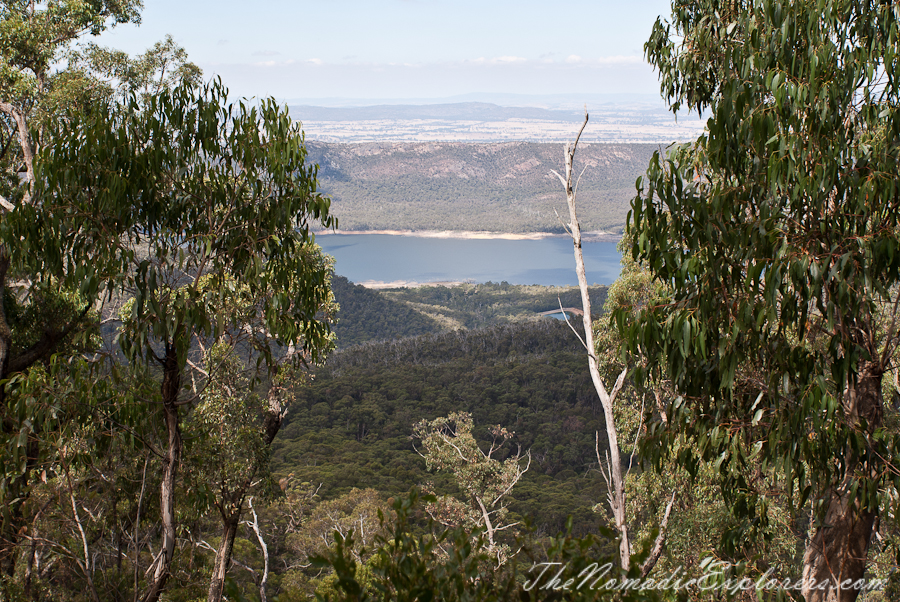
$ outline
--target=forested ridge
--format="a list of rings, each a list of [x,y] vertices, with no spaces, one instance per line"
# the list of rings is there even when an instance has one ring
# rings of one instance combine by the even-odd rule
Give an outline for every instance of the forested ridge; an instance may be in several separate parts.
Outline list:
[[[341,308],[334,328],[338,348],[345,348],[356,344],[452,330],[476,328],[499,324],[540,319],[538,313],[565,307],[580,307],[580,293],[576,287],[553,287],[514,285],[506,283],[466,283],[454,286],[426,286],[415,288],[399,288],[376,291],[353,283],[341,276],[333,278],[333,289],[336,301]],[[591,287],[591,293],[600,308],[605,299],[607,286]]]
[[[577,340],[564,322],[544,317],[541,321],[414,337],[397,341],[363,344],[335,353],[309,386],[297,392],[296,400],[273,447],[273,469],[279,474],[322,485],[319,494],[324,500],[345,493],[352,487],[372,487],[386,496],[396,496],[434,479],[445,489],[450,477],[428,474],[410,439],[413,423],[461,411],[472,413],[480,440],[487,436],[487,426],[499,424],[516,432],[515,444],[532,453],[533,466],[515,490],[512,511],[526,518],[541,532],[551,534],[564,528],[567,515],[574,515],[576,532],[585,535],[595,526],[599,516],[589,510],[604,490],[594,456],[594,431],[603,429],[602,417]]]
[[[490,144],[440,142],[418,143],[377,143],[345,144],[309,142],[310,159],[317,164],[322,189],[330,195],[341,217],[340,228],[348,230],[450,230],[507,232],[516,233],[542,231],[564,232],[553,211],[560,209],[559,182],[549,171],[562,169],[560,146],[556,144],[517,142]],[[595,144],[584,147],[584,175],[578,190],[584,201],[581,219],[585,229],[621,232],[637,178],[644,174],[649,158],[660,146],[651,144]]]

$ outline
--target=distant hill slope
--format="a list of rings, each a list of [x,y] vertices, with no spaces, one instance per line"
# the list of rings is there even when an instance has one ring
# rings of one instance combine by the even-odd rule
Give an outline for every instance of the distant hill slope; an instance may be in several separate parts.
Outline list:
[[[549,170],[563,170],[563,145],[517,142],[482,144],[453,142],[333,144],[310,141],[308,145],[310,161],[319,164],[320,187],[334,199],[333,211],[344,230],[482,230],[514,233],[548,231],[563,232],[554,210],[564,215],[565,199],[561,184]],[[650,158],[659,145],[649,144],[587,144],[579,146],[575,169],[586,168],[579,189],[579,215],[583,230],[619,231],[623,226],[637,178],[644,174]]]
[[[407,303],[390,299],[376,291],[354,284],[342,276],[334,276],[331,288],[340,307],[337,324],[334,329],[337,336],[337,344],[340,349],[352,346],[363,342],[403,338],[417,335],[440,332],[442,328],[435,320],[415,310]]]

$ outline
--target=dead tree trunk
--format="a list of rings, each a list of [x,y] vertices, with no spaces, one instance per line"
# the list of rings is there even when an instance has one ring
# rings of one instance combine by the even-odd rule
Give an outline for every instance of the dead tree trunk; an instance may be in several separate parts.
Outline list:
[[[570,222],[565,226],[573,241],[576,270],[581,294],[585,337],[582,341],[587,351],[590,375],[603,408],[608,444],[608,452],[605,472],[599,450],[599,440],[597,448],[598,461],[608,488],[608,499],[616,527],[620,535],[619,554],[620,566],[627,571],[631,564],[631,545],[626,514],[625,475],[622,471],[621,456],[613,410],[615,398],[623,386],[627,372],[627,367],[619,374],[612,389],[608,392],[601,378],[594,342],[591,305],[582,249],[582,236],[576,212],[577,189],[580,178],[573,180],[573,162],[578,143],[589,119],[586,111],[585,118],[574,142],[565,146],[565,177],[553,171],[565,188]],[[674,499],[674,495],[667,507],[653,551],[642,567],[642,574],[646,576],[658,559],[661,552],[669,516]]]

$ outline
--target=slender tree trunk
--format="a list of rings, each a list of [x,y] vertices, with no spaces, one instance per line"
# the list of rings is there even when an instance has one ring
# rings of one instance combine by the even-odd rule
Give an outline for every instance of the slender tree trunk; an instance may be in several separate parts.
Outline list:
[[[267,602],[267,597],[266,590],[269,571],[269,558],[268,549],[259,526],[258,517],[253,506],[253,499],[251,496],[248,501],[249,508],[253,516],[252,528],[257,537],[263,556],[264,563],[263,572],[259,584],[260,602]]]
[[[858,497],[851,502],[850,489],[855,479],[851,474],[839,485],[828,490],[824,499],[828,507],[823,520],[817,527],[805,550],[803,568],[803,595],[807,602],[854,602],[862,591],[851,586],[865,578],[868,551],[878,514],[877,507],[863,507]],[[860,425],[864,419],[869,435],[883,424],[883,396],[881,386],[883,369],[875,363],[862,361],[856,376],[856,382],[849,385],[844,400],[845,413],[852,422]],[[856,469],[871,477],[876,476],[881,467],[863,465]],[[846,457],[851,459],[854,453],[848,450]]]
[[[163,539],[159,554],[155,561],[155,566],[152,580],[143,598],[143,602],[156,602],[163,591],[170,574],[170,568],[175,548],[175,485],[178,466],[181,460],[182,448],[178,402],[182,376],[177,354],[176,343],[167,344],[163,367],[162,391],[164,418],[168,437],[166,457],[163,462],[163,473],[161,487],[160,509],[163,529]]]
[[[232,560],[233,545],[242,514],[243,500],[259,467],[254,467],[246,481],[233,492],[233,499],[238,499],[237,503],[227,505],[225,498],[221,501],[223,525],[223,539],[217,551],[216,559],[208,593],[208,602],[218,602],[222,601],[225,577]],[[262,426],[265,434],[264,440],[265,446],[270,446],[279,430],[283,419],[282,387],[273,383],[267,393],[267,407]],[[268,571],[268,553],[257,526],[254,522],[254,529],[262,547],[266,563],[266,567],[260,587],[262,599],[265,602],[265,588]],[[272,375],[273,381],[276,376],[277,372]],[[257,517],[254,511],[254,521]]]
[[[605,472],[609,493],[609,501],[617,529],[620,534],[620,545],[619,554],[621,567],[627,570],[630,566],[631,549],[625,510],[625,486],[622,472],[620,451],[614,419],[613,404],[616,395],[623,385],[627,368],[620,374],[612,390],[608,392],[603,384],[595,351],[591,304],[583,257],[581,231],[576,212],[576,201],[578,180],[573,179],[573,164],[578,142],[583,131],[588,122],[588,116],[585,112],[585,119],[574,143],[565,147],[565,177],[555,172],[565,188],[569,213],[568,231],[573,241],[576,269],[582,301],[585,338],[583,342],[587,350],[590,375],[604,411],[608,444],[608,460],[607,464],[608,476]],[[600,462],[599,448],[596,453]]]
[[[24,202],[29,203],[31,200],[31,191],[29,187],[34,180],[34,166],[35,146],[30,135],[26,115],[12,104],[7,102],[0,101],[0,111],[10,116],[15,122],[21,148],[26,169],[25,182],[26,188],[24,196]]]
[[[222,602],[226,575],[231,563],[233,547],[240,521],[240,509],[222,517],[224,529],[221,543],[218,548],[208,594],[208,602]]]

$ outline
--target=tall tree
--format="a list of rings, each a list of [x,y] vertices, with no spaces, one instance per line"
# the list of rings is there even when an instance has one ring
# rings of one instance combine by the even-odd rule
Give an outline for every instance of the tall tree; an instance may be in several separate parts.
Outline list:
[[[585,111],[585,119],[573,143],[566,145],[564,155],[565,177],[553,170],[565,189],[569,219],[563,226],[572,239],[575,263],[582,304],[582,319],[585,335],[581,341],[587,351],[589,372],[596,392],[604,412],[607,448],[606,463],[600,455],[599,442],[599,432],[596,433],[595,448],[598,463],[607,486],[609,503],[616,529],[619,533],[619,563],[624,570],[630,570],[632,562],[632,537],[629,530],[626,496],[626,482],[627,472],[623,472],[615,407],[616,398],[622,390],[628,370],[627,366],[620,369],[611,389],[607,390],[601,372],[601,365],[611,363],[600,360],[600,354],[605,351],[597,343],[590,296],[583,256],[581,227],[577,214],[577,191],[580,177],[574,177],[574,160],[579,140],[589,120],[589,115]],[[673,493],[660,523],[651,552],[642,562],[640,575],[645,576],[652,570],[662,553],[668,521],[675,497]],[[569,324],[576,336],[580,336],[575,328]]]
[[[200,397],[185,385],[186,368],[193,355],[222,341],[245,351],[261,369],[277,370],[286,355],[294,365],[318,363],[333,345],[329,324],[331,268],[312,241],[310,222],[333,226],[329,200],[316,191],[316,168],[305,164],[306,153],[301,129],[270,99],[255,107],[227,104],[227,92],[219,81],[198,90],[184,85],[151,97],[146,105],[132,98],[124,107],[106,106],[73,114],[51,132],[54,143],[36,162],[36,203],[19,206],[4,222],[8,239],[41,246],[41,252],[17,255],[24,270],[91,296],[102,289],[132,297],[123,311],[119,340],[125,359],[156,380],[156,390],[146,402],[147,411],[155,414],[164,439],[156,453],[162,458],[159,506],[162,537],[143,600],[156,601],[166,586],[175,550],[177,476],[183,453],[182,419]]]
[[[868,0],[839,0],[819,2],[675,0],[670,22],[657,21],[645,49],[673,111],[683,106],[710,114],[705,133],[695,143],[674,147],[665,159],[657,153],[649,166],[646,183],[635,198],[628,226],[633,242],[630,252],[672,290],[669,298],[647,309],[636,324],[619,321],[633,351],[646,354],[648,366],[663,366],[680,396],[669,408],[668,422],[657,424],[648,451],[658,459],[681,433],[694,440],[693,448],[682,448],[678,460],[693,470],[698,460],[715,461],[724,495],[751,532],[765,524],[768,501],[764,474],[784,470],[782,491],[815,516],[803,559],[804,597],[810,601],[855,601],[878,517],[897,489],[898,438],[885,430],[882,382],[897,346],[900,299],[900,189],[897,178],[900,154],[900,27],[896,5]],[[757,461],[764,475],[747,468]]]
[[[93,3],[76,0],[53,0],[46,2],[12,0],[0,2],[0,220],[6,222],[20,208],[40,201],[34,199],[35,165],[39,152],[52,142],[48,126],[71,108],[85,107],[112,94],[111,83],[101,81],[103,63],[95,59],[76,61],[71,54],[72,43],[121,23],[139,22],[140,0],[101,0]],[[86,351],[83,343],[97,323],[93,283],[80,282],[75,289],[61,289],[58,281],[34,274],[21,261],[23,254],[40,255],[46,249],[41,241],[4,237],[0,242],[0,381],[11,384],[38,362],[47,362],[52,354]],[[4,459],[0,498],[4,499],[0,537],[0,567],[7,576],[15,571],[16,546],[23,528],[21,506],[28,497],[31,469],[52,451],[41,447],[41,431],[52,432],[59,424],[60,406],[49,396],[50,404],[29,403],[9,385],[0,386],[0,424],[8,453]],[[184,52],[167,41],[136,61],[150,79],[163,61],[180,77],[196,81],[199,71],[185,60]],[[65,380],[63,362],[55,364],[55,374]],[[172,86],[172,78],[159,78],[165,86]],[[7,235],[11,224],[3,223]]]

